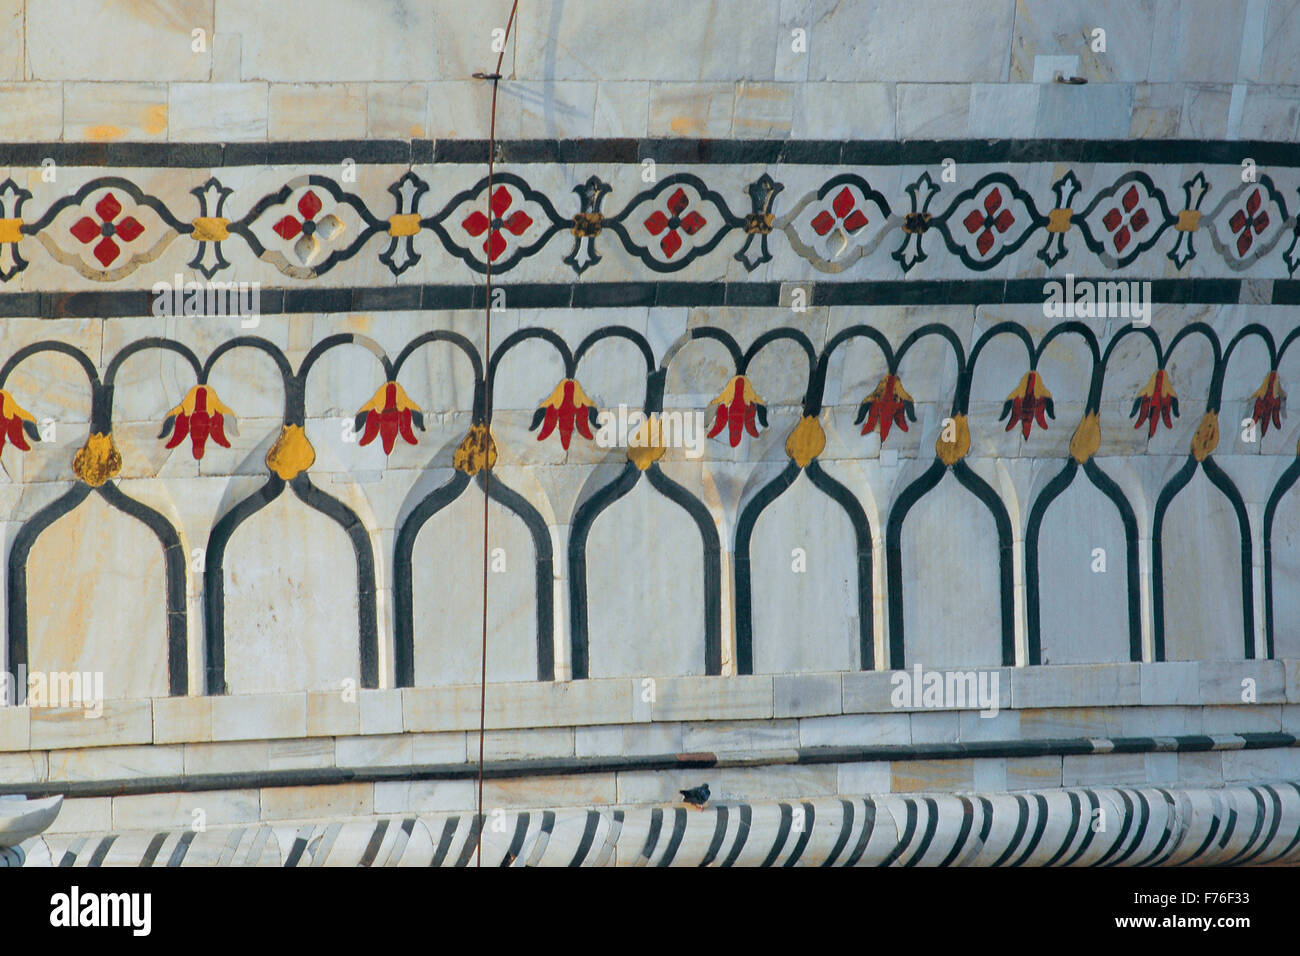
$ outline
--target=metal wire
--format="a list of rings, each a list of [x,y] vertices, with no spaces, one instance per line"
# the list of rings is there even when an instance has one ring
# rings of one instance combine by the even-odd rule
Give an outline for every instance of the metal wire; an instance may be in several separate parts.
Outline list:
[[[490,413],[491,366],[490,362],[492,299],[492,200],[495,154],[497,96],[502,66],[519,1],[514,0],[506,27],[495,70],[491,75],[475,74],[476,77],[491,80],[492,86],[486,201],[489,226],[485,274],[485,321],[484,374],[485,444],[482,472],[484,490],[482,532],[483,561],[482,568],[482,615],[479,738],[477,776],[476,827],[476,867],[482,867],[482,837],[485,820],[483,813],[483,787],[488,619],[488,581],[489,559],[488,537],[489,489],[491,478],[490,464],[492,441]]]

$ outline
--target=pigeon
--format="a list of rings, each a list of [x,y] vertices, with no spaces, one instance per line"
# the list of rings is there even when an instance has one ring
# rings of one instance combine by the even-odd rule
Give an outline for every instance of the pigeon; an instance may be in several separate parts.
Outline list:
[[[689,789],[685,789],[680,791],[685,802],[702,810],[710,797],[710,792],[708,784],[706,783],[698,787]]]

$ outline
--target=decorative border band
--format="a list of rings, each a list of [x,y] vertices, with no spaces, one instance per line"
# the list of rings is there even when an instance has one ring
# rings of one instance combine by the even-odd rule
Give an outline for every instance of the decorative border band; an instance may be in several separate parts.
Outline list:
[[[359,347],[373,359],[374,397],[354,414],[359,446],[380,440],[387,455],[399,437],[416,446],[425,410],[398,381],[407,362],[424,347],[448,348],[466,362],[474,384],[470,428],[453,456],[449,479],[426,493],[398,530],[393,558],[395,679],[399,687],[414,685],[416,646],[413,606],[412,548],[423,524],[477,484],[524,522],[536,553],[537,680],[554,680],[554,555],[545,521],[531,503],[492,472],[497,456],[492,401],[501,360],[516,348],[554,353],[564,375],[535,410],[529,430],[568,449],[576,437],[593,442],[600,409],[578,381],[581,363],[603,343],[621,340],[640,353],[630,377],[645,381],[642,414],[649,422],[663,418],[669,368],[684,348],[706,342],[726,351],[730,375],[708,405],[714,421],[707,437],[736,449],[769,425],[764,382],[751,372],[759,354],[779,343],[804,355],[807,375],[798,420],[784,442],[787,464],[743,503],[732,542],[723,542],[706,504],[658,466],[667,449],[651,435],[628,450],[616,476],[585,498],[573,513],[567,551],[572,677],[589,677],[587,539],[594,522],[641,480],[686,512],[699,531],[703,568],[703,670],[722,673],[721,550],[733,552],[736,671],[754,672],[754,636],[750,568],[751,537],[761,514],[803,475],[843,510],[856,536],[858,666],[869,670],[874,663],[872,526],[855,492],[822,468],[826,385],[836,351],[857,339],[875,346],[884,362],[885,374],[858,407],[854,425],[886,442],[890,431],[916,421],[915,400],[902,381],[902,360],[921,344],[937,338],[956,364],[956,385],[930,467],[902,488],[883,519],[888,665],[900,669],[908,660],[904,621],[903,529],[910,511],[951,472],[995,522],[998,543],[1000,647],[995,663],[1015,665],[1014,533],[1006,501],[970,464],[972,391],[977,367],[992,342],[1002,337],[1026,349],[1018,380],[1006,397],[996,427],[1029,440],[1056,418],[1056,401],[1039,365],[1052,342],[1069,343],[1091,370],[1082,411],[1060,469],[1032,501],[1024,542],[1026,664],[1041,664],[1039,551],[1044,515],[1074,480],[1089,482],[1111,502],[1124,528],[1130,660],[1141,660],[1141,531],[1131,502],[1100,461],[1103,413],[1109,429],[1118,415],[1102,406],[1103,389],[1121,344],[1131,338],[1141,345],[1147,385],[1122,397],[1134,430],[1173,429],[1180,407],[1173,362],[1197,339],[1212,359],[1204,409],[1181,467],[1159,490],[1150,527],[1153,659],[1166,659],[1163,528],[1170,506],[1200,471],[1235,513],[1240,546],[1241,654],[1246,659],[1275,656],[1273,529],[1278,506],[1300,478],[1300,451],[1286,442],[1261,522],[1253,523],[1241,492],[1217,460],[1221,412],[1234,424],[1244,413],[1262,438],[1281,429],[1286,395],[1278,370],[1300,333],[1296,326],[1279,337],[1261,323],[1249,323],[1225,341],[1207,322],[1191,322],[1165,338],[1148,326],[1126,325],[1105,339],[1079,321],[1062,322],[1038,338],[1020,322],[1003,320],[982,331],[969,348],[949,326],[930,321],[894,341],[873,325],[853,324],[819,347],[798,327],[769,328],[744,345],[721,327],[693,326],[658,356],[644,334],[625,325],[605,325],[573,345],[545,325],[521,328],[506,336],[486,361],[474,340],[441,328],[417,335],[393,358],[370,336],[350,332],[324,336],[296,365],[275,343],[255,335],[226,339],[204,358],[179,340],[147,336],[124,345],[100,371],[91,357],[59,339],[34,342],[18,350],[0,366],[0,423],[15,451],[32,454],[45,410],[33,397],[4,390],[21,363],[45,352],[72,357],[85,375],[91,408],[88,438],[70,464],[76,483],[22,524],[8,558],[8,671],[29,663],[26,560],[40,533],[94,494],[151,528],[166,555],[170,692],[186,694],[186,562],[169,519],[118,488],[124,462],[113,437],[115,384],[123,364],[148,351],[170,352],[188,364],[195,382],[163,418],[159,438],[170,452],[188,439],[195,461],[216,446],[230,447],[224,431],[237,414],[219,398],[209,379],[218,363],[256,352],[271,358],[285,399],[282,426],[265,458],[267,481],[221,516],[209,533],[204,570],[206,693],[226,693],[223,564],[226,545],[237,529],[289,488],[300,501],[330,518],[350,536],[357,562],[359,672],[363,686],[379,686],[375,554],[361,519],[344,501],[324,492],[308,475],[317,457],[307,434],[307,379],[318,362],[333,349]],[[1224,384],[1231,361],[1246,342],[1261,345],[1269,362],[1260,386],[1245,404],[1224,400]],[[1262,539],[1263,646],[1256,648],[1253,544]]]
[[[697,282],[675,281],[552,283],[528,282],[508,285],[511,307],[531,309],[748,307],[771,308],[787,305],[792,288],[803,289],[808,307],[874,306],[1042,304],[1044,279],[968,279],[964,280],[882,280],[858,282]],[[483,310],[487,302],[483,284],[448,284],[370,287],[264,288],[260,291],[260,315],[363,312]],[[148,316],[155,296],[148,289],[69,292],[0,292],[0,318],[127,318]],[[1151,279],[1151,301],[1158,304],[1230,304],[1300,305],[1300,280],[1174,279]],[[1082,276],[1078,281],[1105,281]]]
[[[1202,163],[1239,165],[1245,157],[1267,166],[1300,166],[1300,154],[1292,142],[1253,140],[1211,141],[1185,139],[1021,139],[875,140],[704,139],[669,137],[638,138],[530,139],[497,139],[497,163],[639,163],[646,158],[673,164],[768,163],[822,165],[845,164],[898,165],[939,163],[946,158],[968,163],[1016,163],[1046,161],[1102,163]],[[0,143],[0,166],[38,166],[46,158],[67,166],[206,168],[262,165],[339,163],[348,158],[359,164],[485,164],[490,141],[481,139],[329,140],[229,143],[117,143],[83,142]]]
[[[516,162],[494,175],[469,183],[456,165],[406,161],[358,181],[355,157],[342,156],[336,170],[297,160],[258,164],[253,178],[213,162],[169,185],[194,197],[183,200],[138,177],[138,167],[110,167],[73,189],[57,184],[57,159],[17,165],[0,185],[0,284],[25,273],[25,291],[61,290],[66,274],[50,268],[50,260],[95,283],[112,283],[132,275],[170,283],[182,263],[208,280],[273,276],[313,281],[329,275],[346,285],[372,285],[374,259],[397,280],[415,283],[465,273],[535,281],[567,266],[574,278],[637,280],[684,273],[692,279],[816,279],[844,274],[847,280],[913,275],[958,279],[994,274],[1009,280],[1059,268],[1069,274],[1139,268],[1155,279],[1171,270],[1195,279],[1207,272],[1289,280],[1300,267],[1300,222],[1294,213],[1300,181],[1294,158],[1262,168],[1254,157],[1216,164],[1222,150],[1207,147],[1185,162],[1071,160],[1077,149],[1038,158],[1043,149],[1005,147],[996,161],[976,153],[973,173],[932,142],[925,161],[899,162],[842,144],[824,155],[806,151],[792,164],[779,152],[758,173],[750,163],[711,154],[708,164],[679,162],[670,154],[636,161],[575,140],[571,156],[552,162]],[[30,274],[36,244],[49,256]],[[558,241],[560,248],[530,263]]]

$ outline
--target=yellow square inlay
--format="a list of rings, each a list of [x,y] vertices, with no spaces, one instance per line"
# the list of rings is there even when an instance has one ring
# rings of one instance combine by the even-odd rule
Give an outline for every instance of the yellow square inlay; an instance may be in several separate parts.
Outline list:
[[[1070,227],[1073,210],[1069,208],[1060,208],[1049,211],[1049,222],[1047,228],[1048,233],[1063,233],[1068,231]]]
[[[222,241],[228,238],[228,219],[217,217],[198,217],[193,222],[193,238],[197,241]]]
[[[389,217],[389,234],[396,237],[411,236],[417,234],[420,230],[420,214],[412,213],[410,214],[396,214]]]

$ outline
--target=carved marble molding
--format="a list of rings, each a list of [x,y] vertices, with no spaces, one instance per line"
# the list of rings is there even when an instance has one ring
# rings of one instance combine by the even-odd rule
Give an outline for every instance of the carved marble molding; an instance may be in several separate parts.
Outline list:
[[[1012,866],[1221,866],[1294,863],[1300,853],[1300,783],[1284,782],[1218,789],[1101,787],[992,793],[872,796],[760,802],[712,801],[700,811],[687,805],[617,808],[508,810],[488,821],[481,838],[484,866],[703,866],[726,867],[861,866],[865,867]],[[287,828],[259,822],[241,827],[50,835],[28,843],[26,866],[472,866],[481,820],[472,812],[303,821]]]

